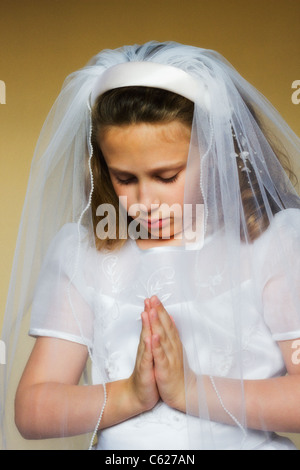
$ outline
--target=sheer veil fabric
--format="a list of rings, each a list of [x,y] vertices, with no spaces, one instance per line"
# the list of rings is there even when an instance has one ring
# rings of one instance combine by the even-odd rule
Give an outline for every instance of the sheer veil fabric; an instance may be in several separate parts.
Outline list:
[[[187,414],[176,411],[159,402],[153,410],[99,433],[97,449],[142,448],[220,449],[289,448],[285,441],[276,438],[266,429],[252,430],[247,427],[243,381],[280,376],[287,372],[277,342],[300,338],[300,200],[284,168],[286,155],[299,164],[299,139],[267,100],[255,89],[218,53],[173,42],[150,43],[101,51],[84,67],[68,77],[43,126],[34,156],[19,232],[8,298],[2,338],[6,346],[7,364],[0,367],[2,448],[89,448],[92,435],[68,438],[62,428],[60,438],[55,440],[27,441],[20,437],[13,420],[13,405],[16,388],[36,336],[50,336],[80,343],[88,347],[89,361],[81,382],[103,384],[103,394],[99,398],[99,418],[106,399],[105,383],[128,377],[133,369],[141,326],[140,316],[145,298],[156,294],[174,319],[184,346]],[[142,251],[130,237],[120,250],[100,251],[96,249],[91,210],[94,181],[90,163],[94,157],[91,142],[91,108],[98,95],[111,88],[131,85],[148,86],[174,91],[193,100],[195,105],[185,185],[185,208],[200,209],[190,217],[198,229],[190,233],[190,224],[186,222],[187,231],[179,246],[158,247]],[[231,420],[230,425],[217,422],[210,414],[205,382],[207,377],[223,411]],[[191,370],[197,375],[196,386],[189,381]],[[133,63],[132,68],[118,68]],[[227,379],[234,379],[234,389]]]

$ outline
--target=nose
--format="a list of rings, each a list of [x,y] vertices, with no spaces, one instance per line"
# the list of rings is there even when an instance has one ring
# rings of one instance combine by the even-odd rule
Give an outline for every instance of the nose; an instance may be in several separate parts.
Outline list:
[[[151,185],[151,182],[141,182],[136,185],[136,201],[138,206],[141,213],[145,215],[150,214],[154,210],[159,207],[160,203],[159,196],[153,185]]]

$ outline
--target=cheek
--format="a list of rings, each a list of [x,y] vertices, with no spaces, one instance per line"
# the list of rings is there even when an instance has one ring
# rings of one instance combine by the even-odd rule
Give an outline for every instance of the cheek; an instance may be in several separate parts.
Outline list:
[[[166,201],[169,205],[176,204],[180,204],[182,207],[184,203],[184,182],[179,182],[174,186],[170,185],[168,190],[166,191],[165,192],[165,203]]]
[[[130,206],[136,202],[132,193],[132,188],[131,190],[130,186],[120,185],[112,183],[116,194],[119,199],[121,204],[125,209],[127,211]]]
[[[115,192],[118,197],[124,195],[124,190],[123,192],[121,187],[117,185],[112,182],[113,187]]]
[[[112,185],[113,187],[115,192],[118,197],[123,196],[127,196],[129,187],[125,185],[121,185],[116,182],[112,176],[111,178]]]

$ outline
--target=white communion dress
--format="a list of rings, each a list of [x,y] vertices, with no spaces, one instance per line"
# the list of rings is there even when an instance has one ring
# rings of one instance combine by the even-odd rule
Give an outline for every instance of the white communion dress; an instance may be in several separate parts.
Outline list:
[[[286,369],[277,341],[300,338],[300,323],[292,308],[287,312],[284,284],[281,292],[264,297],[264,289],[273,278],[280,275],[280,257],[274,250],[279,235],[290,248],[291,262],[300,253],[294,253],[294,243],[300,232],[300,210],[288,209],[276,215],[268,229],[251,245],[246,246],[240,257],[243,282],[240,286],[230,286],[226,274],[226,261],[222,255],[222,233],[215,235],[214,240],[207,238],[195,256],[194,246],[159,247],[141,250],[134,240],[127,240],[120,250],[100,252],[90,246],[87,235],[81,247],[76,276],[72,278],[73,262],[77,244],[77,224],[66,224],[56,236],[49,249],[36,289],[31,318],[30,335],[54,337],[88,345],[93,358],[92,373],[93,383],[110,382],[129,377],[134,367],[141,328],[141,315],[144,299],[156,294],[174,319],[180,334],[191,369],[197,374],[207,374],[216,377],[240,378],[240,365],[242,361],[244,380],[256,380],[285,375]],[[230,426],[187,415],[171,408],[160,401],[152,410],[101,431],[98,437],[97,449],[190,449],[191,441],[200,448],[210,447],[207,435],[214,435],[214,446],[218,449],[234,449],[241,433],[239,426]],[[240,446],[244,449],[293,449],[294,445],[288,440],[272,433],[247,429]],[[230,300],[236,288],[241,293],[240,318],[239,322],[241,361],[236,360],[237,326],[233,319]],[[180,267],[189,264],[190,279],[182,279]],[[70,308],[66,293],[71,293],[76,313]],[[256,270],[255,277],[251,270],[252,260]]]

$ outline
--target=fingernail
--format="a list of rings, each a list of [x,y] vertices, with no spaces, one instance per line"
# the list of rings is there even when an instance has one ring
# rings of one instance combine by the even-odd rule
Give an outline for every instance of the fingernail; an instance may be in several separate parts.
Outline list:
[[[156,306],[160,305],[160,302],[157,296],[155,296],[155,295],[151,297],[151,304],[152,306]]]

